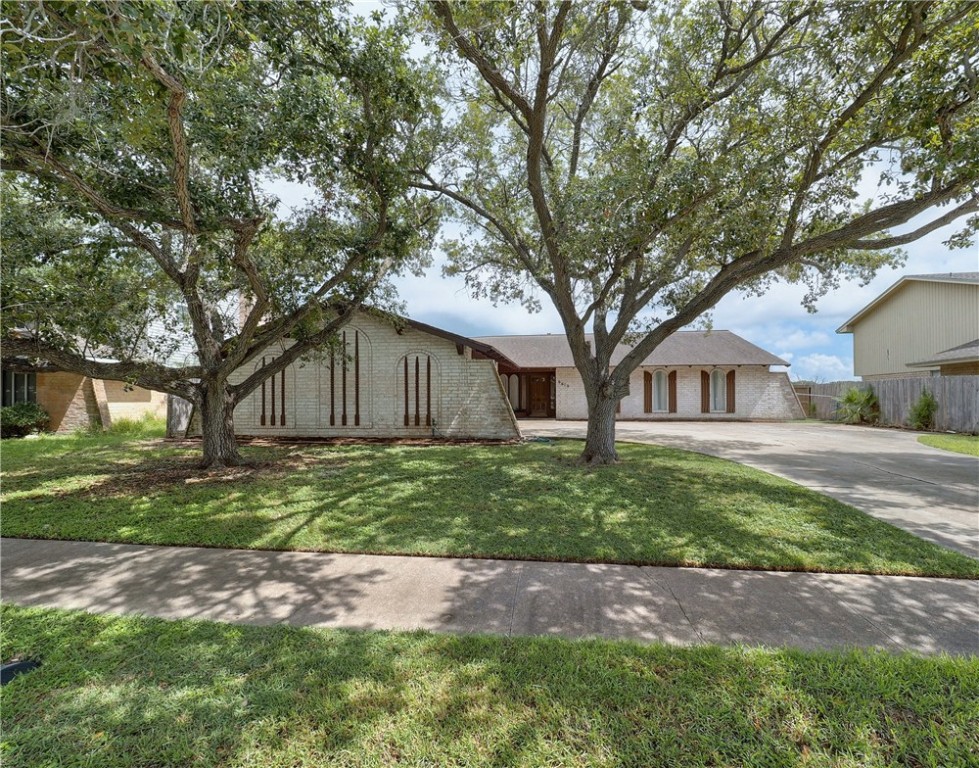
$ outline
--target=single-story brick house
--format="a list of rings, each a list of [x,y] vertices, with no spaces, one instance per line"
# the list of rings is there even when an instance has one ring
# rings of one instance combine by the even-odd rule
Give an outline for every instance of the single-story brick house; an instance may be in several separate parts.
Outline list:
[[[295,363],[269,379],[238,405],[234,413],[237,434],[259,436],[437,437],[491,439],[517,439],[520,432],[497,372],[497,366],[513,364],[491,346],[412,320],[396,320],[379,312],[361,311],[341,330],[340,349],[321,353],[318,359]],[[264,362],[260,358],[251,367],[240,369],[230,381],[240,382]],[[265,359],[282,353],[284,346],[270,348]]]
[[[139,419],[146,415],[165,416],[167,399],[165,394],[138,387],[127,387],[123,382],[94,379],[78,374],[41,367],[19,366],[2,370],[2,405],[6,406],[21,402],[35,402],[50,415],[48,429],[55,432],[70,432],[76,429],[107,428],[115,421],[124,418]]]
[[[630,376],[630,394],[620,401],[619,419],[657,419],[778,420],[804,418],[804,412],[785,372],[771,370],[771,366],[789,366],[787,362],[726,330],[682,331],[671,334]],[[563,334],[482,337],[475,339],[494,348],[508,360],[500,363],[499,372],[515,413],[518,417],[569,419],[587,419],[587,406],[582,381],[574,365],[569,343]],[[612,358],[612,367],[628,353],[629,347],[620,344]]]
[[[517,417],[587,419],[583,388],[564,335],[466,337],[409,319],[398,319],[379,311],[363,310],[342,330],[339,348],[293,364],[269,379],[235,408],[235,430],[242,436],[319,437],[442,437],[460,439],[512,439],[520,436]],[[769,370],[788,363],[728,331],[690,331],[673,334],[632,374],[630,394],[620,402],[621,419],[748,419],[781,420],[805,417],[785,372]],[[189,405],[173,397],[168,430],[173,437],[184,433],[190,412]],[[231,383],[240,382],[287,346],[278,345],[231,377]],[[620,346],[612,362],[625,356],[628,348]]]

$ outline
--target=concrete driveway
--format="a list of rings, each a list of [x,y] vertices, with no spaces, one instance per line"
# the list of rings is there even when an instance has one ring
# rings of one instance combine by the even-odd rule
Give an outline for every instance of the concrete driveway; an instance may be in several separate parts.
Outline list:
[[[926,539],[979,558],[979,459],[922,446],[913,432],[810,422],[763,423],[739,422],[622,422],[617,423],[617,440],[651,443],[714,455],[761,469],[825,494]],[[524,436],[584,438],[587,424],[582,421],[528,420],[519,422]]]

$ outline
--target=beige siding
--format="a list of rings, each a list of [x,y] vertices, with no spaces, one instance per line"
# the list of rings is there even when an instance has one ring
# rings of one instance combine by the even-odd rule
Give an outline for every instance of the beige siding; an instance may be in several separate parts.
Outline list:
[[[979,332],[979,286],[950,283],[909,281],[886,300],[854,324],[854,368],[857,375],[868,378],[882,375],[919,373],[922,369],[908,368],[907,364],[932,358],[939,352],[974,340]]]

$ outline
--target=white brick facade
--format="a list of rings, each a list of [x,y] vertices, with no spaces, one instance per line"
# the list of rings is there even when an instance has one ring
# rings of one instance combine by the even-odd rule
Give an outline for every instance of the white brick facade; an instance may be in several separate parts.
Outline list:
[[[769,371],[765,365],[720,366],[723,373],[735,370],[735,413],[715,412],[707,414],[701,412],[701,372],[712,368],[680,366],[659,369],[648,367],[639,368],[630,375],[630,394],[622,399],[619,419],[655,419],[780,420],[801,418],[805,415],[786,373]],[[587,404],[583,385],[576,368],[556,368],[556,418],[572,420],[587,419]],[[644,413],[644,371],[677,371],[677,413],[660,412]]]
[[[235,427],[238,434],[264,436],[340,436],[359,437],[442,436],[452,438],[509,439],[520,437],[517,424],[502,387],[494,360],[474,359],[468,346],[461,355],[455,342],[407,326],[398,332],[391,323],[360,313],[344,329],[347,342],[346,371],[338,350],[333,369],[331,398],[331,367],[329,351],[319,359],[291,364],[283,374],[277,374],[249,396],[235,409]],[[261,361],[232,375],[232,384],[243,380]],[[405,359],[408,363],[407,411],[409,424],[405,426],[406,404]],[[265,357],[281,354],[282,346],[270,350]]]

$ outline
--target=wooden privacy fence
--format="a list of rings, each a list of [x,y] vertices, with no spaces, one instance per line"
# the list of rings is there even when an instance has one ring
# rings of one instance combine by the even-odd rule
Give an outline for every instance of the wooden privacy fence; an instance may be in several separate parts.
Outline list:
[[[871,385],[879,401],[881,423],[896,426],[908,426],[911,409],[925,390],[930,391],[938,403],[934,426],[936,430],[979,434],[979,376],[940,376],[888,379],[869,382],[845,381],[794,385],[801,402],[808,415],[822,419],[835,419],[838,402],[850,388],[865,389]]]

